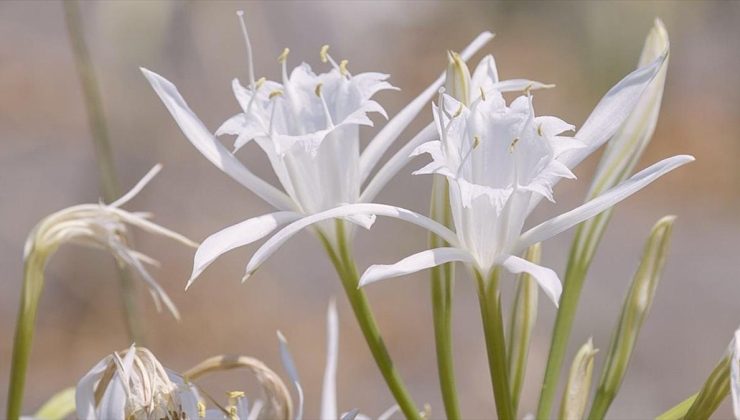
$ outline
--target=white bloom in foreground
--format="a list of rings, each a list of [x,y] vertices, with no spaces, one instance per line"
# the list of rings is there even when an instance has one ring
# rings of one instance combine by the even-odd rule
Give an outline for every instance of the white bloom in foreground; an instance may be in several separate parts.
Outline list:
[[[179,234],[147,220],[151,216],[147,213],[129,212],[120,208],[138,194],[161,169],[161,165],[155,165],[130,191],[111,204],[83,204],[67,208],[48,216],[37,224],[29,236],[24,248],[24,260],[33,259],[45,265],[47,260],[62,244],[71,243],[107,250],[114,256],[119,263],[130,267],[144,280],[159,310],[162,302],[175,317],[180,318],[177,309],[167,294],[145,268],[145,264],[157,265],[157,261],[131,248],[128,242],[128,226],[134,226],[148,232],[170,238],[189,246],[197,248],[198,244]]]
[[[128,350],[107,356],[92,368],[79,382],[75,393],[77,416],[81,420],[110,419],[198,419],[198,395],[192,388],[184,384],[177,375],[165,369],[148,349],[132,345]]]
[[[470,264],[485,276],[499,265],[514,274],[525,272],[532,275],[557,306],[562,288],[556,272],[517,257],[529,246],[549,238],[605,210],[644,187],[667,172],[693,160],[692,156],[677,156],[661,161],[577,208],[553,218],[522,233],[527,217],[542,198],[554,201],[552,189],[560,178],[575,178],[570,169],[610,137],[633,108],[645,87],[661,68],[665,54],[647,66],[636,70],[612,89],[598,105],[581,130],[573,138],[561,135],[575,127],[555,117],[535,116],[531,96],[520,96],[508,106],[498,92],[484,92],[468,107],[445,94],[433,111],[440,139],[420,146],[414,154],[429,153],[433,162],[415,173],[445,175],[450,184],[450,202],[457,240],[449,243],[453,246],[423,251],[392,265],[371,266],[362,276],[361,285],[387,278],[399,276],[448,262],[459,261]]]
[[[195,256],[190,285],[204,269],[222,254],[265,237],[277,228],[306,216],[347,204],[370,202],[387,183],[410,159],[410,153],[419,145],[434,138],[433,123],[420,131],[371,178],[370,174],[386,151],[432,98],[444,81],[443,74],[385,125],[361,153],[359,130],[360,125],[373,125],[367,114],[375,112],[385,115],[383,108],[371,98],[379,91],[392,89],[385,74],[369,72],[351,75],[346,60],[336,63],[328,53],[328,47],[321,48],[321,60],[332,65],[328,72],[315,74],[305,62],[289,72],[287,68],[288,49],[279,58],[283,74],[281,83],[254,78],[251,47],[243,25],[247,49],[250,82],[245,88],[235,78],[232,88],[242,111],[229,119],[213,135],[188,106],[174,85],[160,76],[146,69],[142,71],[191,143],[213,163],[237,181],[280,211],[250,219],[213,234],[202,243]],[[253,174],[216,139],[221,135],[235,135],[234,153],[250,141],[255,141],[268,158],[283,190],[279,190]],[[486,31],[480,35],[462,52],[461,57],[466,60],[493,37]],[[510,90],[545,86],[531,80],[502,81],[499,89]],[[368,228],[374,220],[372,215],[358,214],[340,217]],[[332,224],[321,224],[320,229],[331,233]]]

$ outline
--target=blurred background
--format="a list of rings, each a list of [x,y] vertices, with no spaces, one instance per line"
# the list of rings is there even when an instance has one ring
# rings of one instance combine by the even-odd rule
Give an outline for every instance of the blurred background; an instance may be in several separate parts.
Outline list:
[[[235,10],[244,8],[254,50],[257,74],[278,78],[277,55],[288,45],[291,66],[305,60],[320,70],[319,48],[328,42],[335,58],[348,58],[352,71],[385,71],[402,91],[381,93],[377,98],[392,115],[436,77],[445,67],[445,50],[461,48],[483,30],[498,34],[483,52],[495,54],[502,78],[524,77],[558,84],[556,89],[535,93],[538,115],[556,115],[579,127],[602,95],[635,66],[646,34],[657,16],[664,20],[671,38],[671,55],[663,106],[656,133],[639,167],[676,153],[694,154],[698,161],[663,178],[618,207],[586,282],[566,364],[590,335],[603,351],[597,358],[598,370],[648,230],[659,217],[670,213],[678,215],[670,259],[622,389],[610,412],[610,418],[645,418],[655,416],[697,390],[724,351],[740,321],[740,283],[737,253],[740,248],[740,53],[740,2],[268,2],[101,1],[81,3],[84,29],[101,90],[118,174],[126,190],[157,162],[165,164],[163,172],[127,209],[154,212],[156,221],[197,240],[238,221],[270,211],[270,207],[216,169],[189,144],[140,73],[142,65],[174,81],[191,106],[211,130],[239,110],[229,87],[232,77],[246,78],[246,59]],[[216,353],[243,353],[262,359],[281,374],[275,330],[287,335],[306,389],[308,418],[317,415],[325,348],[325,312],[332,295],[338,299],[340,326],[339,409],[359,408],[374,416],[393,404],[359,332],[330,263],[316,238],[307,233],[296,236],[245,285],[238,283],[253,247],[233,251],[213,264],[186,294],[183,290],[193,262],[191,250],[143,233],[135,235],[138,248],[163,263],[155,275],[183,313],[179,324],[168,313],[157,313],[142,286],[138,288],[146,342],[168,368],[183,370]],[[0,413],[4,413],[12,338],[22,278],[22,248],[27,234],[43,216],[70,205],[97,201],[100,195],[92,142],[60,1],[0,1],[0,307]],[[104,355],[128,346],[116,273],[109,255],[71,246],[62,248],[48,266],[27,382],[26,412],[30,414],[55,391],[73,384]],[[443,414],[436,374],[427,273],[378,284],[368,290],[389,349],[418,404],[430,403],[435,419]],[[494,412],[473,282],[459,269],[454,312],[457,381],[465,418],[491,418]],[[425,247],[427,233],[406,223],[383,219],[369,232],[358,233],[355,246],[360,268],[393,261]],[[553,304],[542,298],[520,412],[535,411],[554,315]],[[376,199],[426,213],[431,178],[409,175],[424,162],[417,158]],[[576,173],[582,180],[561,182],[556,191],[557,204],[541,205],[531,223],[577,205],[583,198],[599,154],[580,165]],[[544,263],[563,273],[572,230],[544,244]],[[275,181],[265,157],[251,148],[240,156],[253,171]],[[248,382],[244,374],[230,374],[209,382],[215,396]],[[427,112],[413,126],[420,129],[432,116]],[[408,130],[393,149],[414,134]],[[726,403],[719,417],[732,413]],[[376,129],[362,131],[368,140]],[[514,293],[508,281],[505,298]]]

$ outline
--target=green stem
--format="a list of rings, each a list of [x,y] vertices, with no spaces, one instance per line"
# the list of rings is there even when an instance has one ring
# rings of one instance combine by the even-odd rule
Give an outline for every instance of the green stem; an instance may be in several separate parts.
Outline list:
[[[568,343],[581,292],[592,257],[594,252],[586,252],[585,256],[576,245],[585,240],[589,243],[598,242],[601,236],[601,232],[595,238],[584,230],[584,225],[580,225],[577,230],[569,258],[561,297],[551,340],[551,344],[536,417],[538,419],[549,419],[556,393],[559,377],[565,357]],[[595,249],[595,247],[585,246],[586,249]],[[603,213],[596,218],[604,217]]]
[[[478,294],[489,366],[497,412],[499,420],[514,420],[514,412],[509,385],[505,340],[500,298],[498,287],[499,277],[499,272],[496,268],[491,274],[487,284],[482,274],[474,269],[478,290]]]
[[[68,35],[73,51],[73,56],[81,85],[97,163],[101,191],[104,201],[110,203],[120,196],[120,189],[116,174],[101,97],[90,56],[85,42],[78,1],[74,0],[64,0],[63,4]],[[129,271],[118,263],[117,266],[120,288],[122,296],[125,323],[130,338],[139,344],[143,344],[142,325],[138,317],[138,311],[135,294],[135,286]]]
[[[36,318],[39,300],[44,286],[44,277],[45,259],[36,252],[31,252],[24,266],[24,280],[21,293],[20,304],[16,326],[12,355],[7,411],[7,419],[12,420],[17,420],[22,413],[24,388]]]
[[[395,368],[383,340],[364,291],[358,288],[359,276],[347,242],[343,222],[337,221],[336,226],[337,242],[336,249],[324,234],[318,233],[339,276],[346,294],[365,339],[377,365],[400,409],[407,419],[421,420],[419,411],[410,396],[399,374]]]
[[[432,271],[431,278],[432,300],[432,306],[437,364],[441,392],[447,418],[451,420],[456,420],[460,418],[459,404],[456,391],[452,345],[451,303],[452,299],[452,269],[451,264],[447,264],[441,268],[435,267]]]
[[[452,346],[452,304],[454,281],[454,263],[449,263],[431,268],[431,290],[433,321],[438,375],[440,388],[446,416],[450,420],[460,420],[460,411],[456,388],[454,369],[454,360]],[[430,217],[449,227],[452,223],[452,216],[449,204],[449,185],[445,177],[435,175],[430,208]],[[449,245],[435,234],[430,234],[429,243],[432,249]]]

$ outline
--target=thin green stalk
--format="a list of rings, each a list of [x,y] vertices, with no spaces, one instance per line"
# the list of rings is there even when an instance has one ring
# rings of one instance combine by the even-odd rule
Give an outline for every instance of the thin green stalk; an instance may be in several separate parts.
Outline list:
[[[416,420],[421,420],[418,410],[406,388],[399,374],[395,368],[383,340],[364,291],[358,288],[359,276],[347,242],[343,222],[337,221],[336,226],[337,242],[336,249],[324,234],[318,233],[340,278],[346,294],[365,339],[377,365],[400,409],[406,418]]]
[[[566,351],[582,288],[596,247],[588,245],[598,243],[603,233],[604,229],[585,229],[586,224],[581,224],[577,229],[567,266],[563,288],[552,336],[549,354],[536,417],[538,419],[549,419],[555,397],[559,378]],[[608,211],[597,216],[587,223],[591,225],[606,224],[611,213]],[[576,246],[583,242],[589,244],[582,247]]]
[[[96,157],[101,192],[104,200],[109,203],[115,200],[120,194],[120,188],[117,178],[103,108],[102,101],[90,56],[85,42],[78,1],[74,0],[64,0],[63,4],[68,35],[73,51],[73,57],[80,80]],[[131,339],[139,344],[143,344],[142,325],[138,317],[138,311],[133,280],[128,270],[119,264],[116,264],[124,310],[124,316],[127,330]]]
[[[509,384],[504,329],[501,309],[500,294],[498,288],[499,272],[497,268],[491,274],[487,284],[480,272],[474,269],[478,290],[478,294],[485,339],[490,372],[497,412],[499,420],[511,420],[515,419]]]
[[[12,420],[17,420],[22,413],[24,388],[37,312],[39,300],[44,286],[44,278],[45,258],[32,251],[24,265],[24,280],[21,293],[20,304],[16,326],[11,365],[7,411],[7,419]]]
[[[454,263],[450,263],[431,268],[431,290],[433,321],[438,374],[441,393],[446,415],[449,420],[460,420],[460,409],[456,389],[456,384],[454,370],[454,360],[452,346],[452,302],[454,282]],[[449,194],[449,185],[445,177],[435,176],[431,200],[430,217],[448,226],[453,222],[448,198]],[[434,234],[430,234],[429,241],[431,249],[443,246],[447,246],[446,242]]]

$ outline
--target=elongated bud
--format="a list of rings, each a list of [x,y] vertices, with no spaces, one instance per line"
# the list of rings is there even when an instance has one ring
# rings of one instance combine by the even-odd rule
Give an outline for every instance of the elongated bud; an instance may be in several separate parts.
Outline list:
[[[567,384],[563,396],[559,418],[566,420],[578,420],[582,419],[587,404],[593,371],[594,357],[599,350],[594,349],[592,339],[589,339],[580,349],[576,355],[572,364]]]
[[[33,419],[54,420],[60,420],[67,419],[71,414],[75,412],[75,387],[69,387],[55,394],[45,403],[41,407],[32,417]]]
[[[469,105],[470,99],[470,82],[471,78],[467,65],[457,52],[448,51],[448,65],[446,74],[445,93],[451,96],[466,105]]]
[[[625,121],[620,129],[609,142],[595,175],[589,196],[593,197],[612,187],[627,178],[634,168],[653,135],[657,122],[662,99],[668,63],[667,57],[660,70],[645,91],[631,114]],[[638,67],[645,66],[660,56],[669,52],[669,38],[661,19],[656,19],[654,25],[646,39],[639,62]]]
[[[591,419],[602,419],[620,388],[622,382],[643,323],[649,312],[660,277],[666,260],[675,216],[666,216],[657,222],[652,230],[645,247],[640,265],[634,277],[629,291],[624,303],[618,325],[613,335],[610,349],[606,359],[599,386],[590,415]]]
[[[509,348],[507,354],[509,358],[508,362],[510,386],[512,394],[512,403],[515,410],[517,409],[525,374],[526,367],[531,338],[537,317],[538,289],[535,279],[529,274],[523,273],[517,276],[517,285],[516,294],[511,316]],[[541,258],[541,244],[538,243],[530,247],[523,258],[538,265]]]

